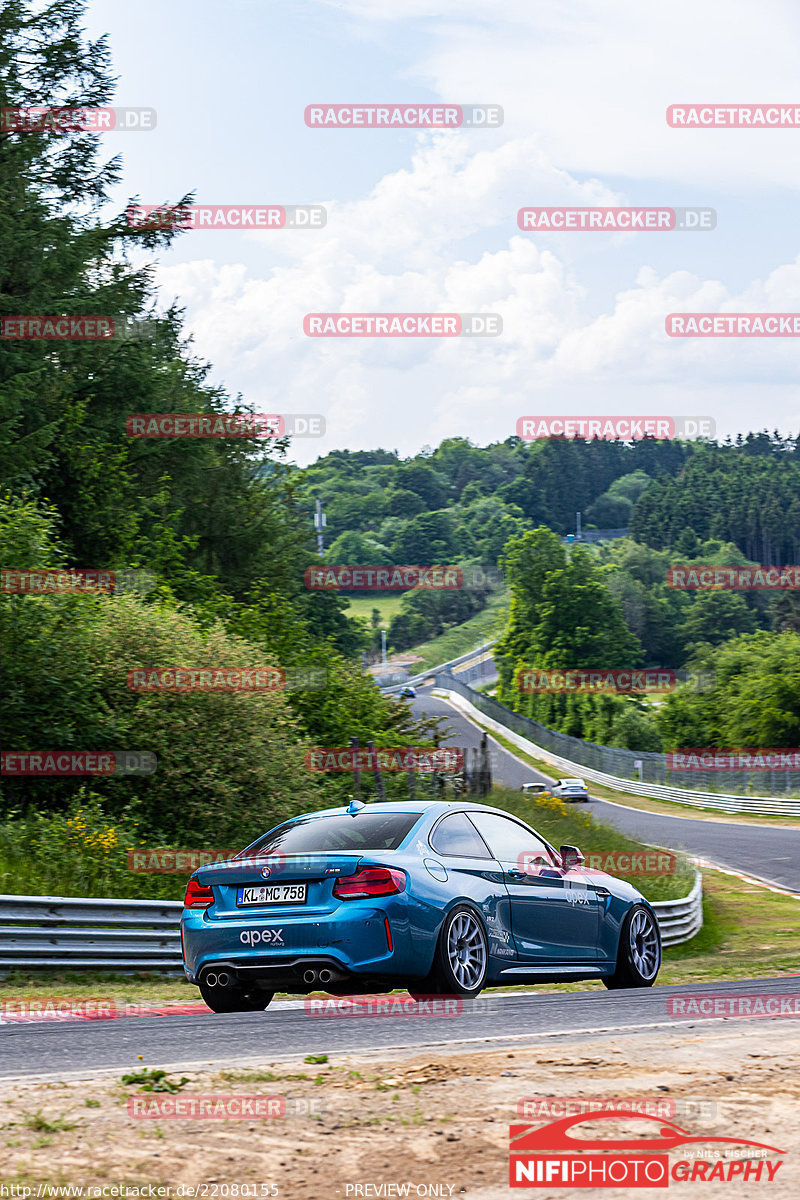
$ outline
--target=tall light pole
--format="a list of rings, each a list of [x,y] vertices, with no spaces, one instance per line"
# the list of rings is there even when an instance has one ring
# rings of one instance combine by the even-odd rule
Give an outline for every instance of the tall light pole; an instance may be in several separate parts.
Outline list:
[[[326,516],[322,510],[322,504],[320,499],[316,500],[316,510],[314,522],[317,538],[317,549],[320,556],[324,553],[324,530],[326,526]]]

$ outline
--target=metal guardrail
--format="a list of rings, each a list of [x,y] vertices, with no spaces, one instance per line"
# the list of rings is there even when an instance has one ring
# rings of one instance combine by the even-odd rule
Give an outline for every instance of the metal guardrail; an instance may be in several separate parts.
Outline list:
[[[84,969],[118,971],[182,971],[179,919],[183,907],[182,902],[0,895],[0,972],[18,969]],[[702,925],[702,881],[699,872],[690,896],[678,900],[654,903],[665,947],[690,940]]]
[[[488,728],[495,726],[497,731],[514,736],[527,743],[529,753],[552,763],[567,774],[579,775],[593,782],[633,795],[669,800],[695,807],[712,809],[725,812],[789,816],[800,816],[800,797],[731,794],[674,786],[646,779],[638,780],[597,769],[593,759],[619,756],[618,761],[622,767],[630,760],[642,760],[646,776],[652,760],[658,760],[662,766],[667,756],[650,752],[637,752],[601,746],[546,728],[531,719],[508,708],[493,698],[474,690],[456,676],[443,672],[435,678],[435,687],[454,693],[475,710]]]
[[[179,924],[182,902],[115,899],[101,899],[0,895],[0,970],[27,968],[137,970],[182,970]]]
[[[407,678],[400,683],[381,688],[383,694],[388,695],[398,692],[409,685],[414,686],[439,673],[448,672],[486,654],[494,644],[497,639],[493,639],[488,642],[477,647],[454,659]]]
[[[664,947],[674,946],[688,941],[696,935],[703,926],[703,913],[702,904],[703,900],[702,879],[700,872],[696,870],[693,888],[687,897],[674,900],[651,902],[653,908],[656,913]]]

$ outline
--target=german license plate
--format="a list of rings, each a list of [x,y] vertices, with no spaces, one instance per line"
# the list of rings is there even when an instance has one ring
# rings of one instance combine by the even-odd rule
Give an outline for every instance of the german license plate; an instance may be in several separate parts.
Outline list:
[[[245,887],[237,889],[237,906],[276,904],[301,904],[306,902],[307,894],[307,884],[287,884]]]

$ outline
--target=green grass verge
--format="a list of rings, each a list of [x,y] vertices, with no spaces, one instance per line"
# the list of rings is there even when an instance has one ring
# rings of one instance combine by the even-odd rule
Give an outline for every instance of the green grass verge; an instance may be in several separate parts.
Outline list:
[[[703,870],[704,894],[704,927],[690,942],[666,951],[664,965],[658,983],[665,985],[718,980],[762,977],[800,971],[800,900],[719,871]]]

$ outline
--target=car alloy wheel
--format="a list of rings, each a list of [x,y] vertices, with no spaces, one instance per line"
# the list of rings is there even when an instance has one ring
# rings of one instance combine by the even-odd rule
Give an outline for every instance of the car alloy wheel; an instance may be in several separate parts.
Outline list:
[[[441,990],[445,992],[454,990],[463,995],[475,995],[483,986],[486,977],[488,958],[486,936],[480,921],[473,911],[464,906],[453,911],[446,920],[442,933],[440,982]]]
[[[612,989],[650,987],[654,982],[661,964],[661,938],[656,918],[650,909],[638,903],[627,914],[621,931],[616,968],[613,974],[602,979],[607,988]]]
[[[632,960],[642,978],[648,980],[654,978],[660,964],[660,951],[659,938],[654,919],[647,910],[640,908],[635,911],[630,922],[628,931],[630,950]]]

